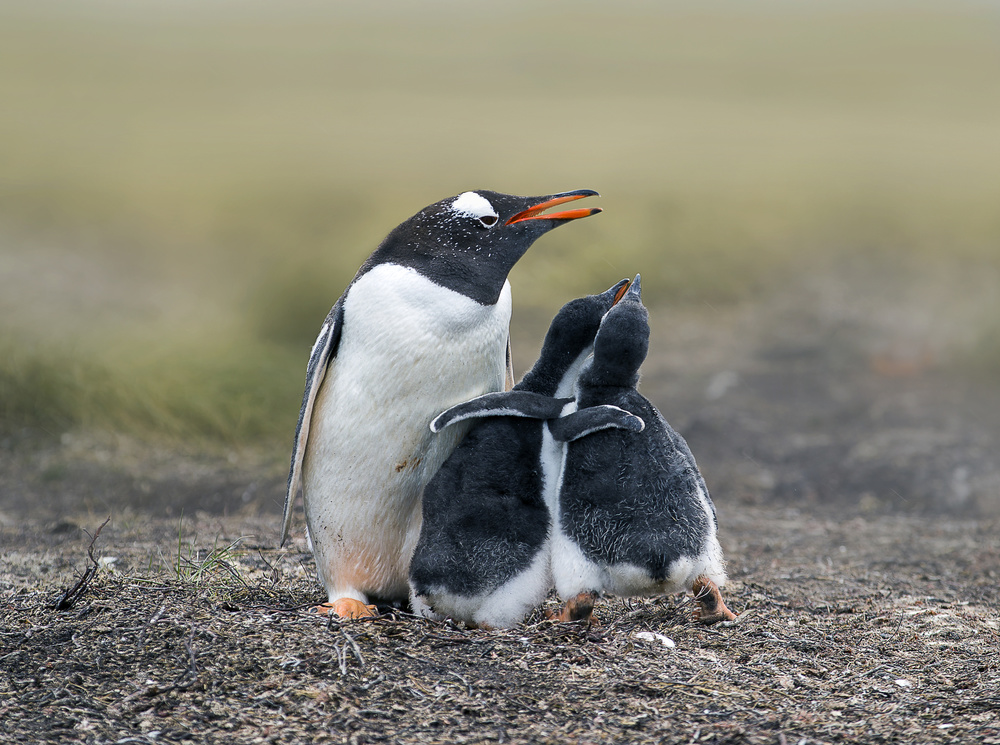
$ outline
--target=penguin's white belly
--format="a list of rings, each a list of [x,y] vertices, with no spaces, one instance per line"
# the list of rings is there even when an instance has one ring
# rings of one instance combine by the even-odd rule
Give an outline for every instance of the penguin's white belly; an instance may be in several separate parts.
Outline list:
[[[491,628],[510,628],[518,624],[536,607],[542,603],[551,586],[548,546],[547,543],[535,556],[526,569],[497,588],[474,596],[465,596],[456,594],[443,587],[432,588],[422,596],[414,593],[410,596],[413,613],[440,620],[445,618]]]
[[[343,329],[335,359],[331,363],[314,407],[304,463],[303,499],[318,572],[331,598],[405,598],[408,593],[408,565],[419,535],[421,491],[469,428],[460,424],[433,435],[428,424],[439,412],[476,396],[503,389],[511,304],[509,283],[494,306],[483,306],[467,297],[431,282],[415,271],[394,265],[379,265],[353,284],[345,299]]]
[[[680,556],[669,565],[666,578],[661,581],[654,579],[648,568],[627,562],[595,561],[585,556],[579,545],[563,531],[557,518],[555,524],[552,551],[552,569],[557,591],[562,598],[570,598],[581,592],[594,591],[622,597],[668,594],[689,589],[698,577],[706,576],[722,588],[726,581],[725,565],[713,521],[710,515],[707,497],[699,488],[697,499],[706,511],[710,529],[703,539],[700,553],[693,556]]]

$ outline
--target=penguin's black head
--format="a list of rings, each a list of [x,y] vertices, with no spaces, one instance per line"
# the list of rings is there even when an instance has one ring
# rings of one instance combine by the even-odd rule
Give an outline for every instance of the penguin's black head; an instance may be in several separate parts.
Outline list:
[[[648,352],[650,328],[648,322],[648,312],[641,301],[640,275],[636,275],[622,298],[607,312],[600,325],[594,344],[594,363],[583,373],[588,385],[623,386],[634,387],[638,381],[639,369]]]
[[[544,340],[540,356],[534,367],[525,375],[525,380],[533,391],[547,395],[554,396],[567,372],[576,365],[578,369],[592,350],[595,337],[605,315],[626,293],[630,283],[626,278],[602,293],[575,299],[564,305],[553,319]],[[559,395],[571,395],[567,389]]]
[[[567,202],[599,194],[592,190],[579,190],[540,197],[522,197],[484,190],[466,192],[428,206],[393,230],[362,268],[362,272],[380,263],[393,263],[414,268],[432,281],[461,293],[483,304],[495,304],[511,269],[538,237],[561,224],[601,212],[600,208],[574,209],[545,214],[545,210]]]

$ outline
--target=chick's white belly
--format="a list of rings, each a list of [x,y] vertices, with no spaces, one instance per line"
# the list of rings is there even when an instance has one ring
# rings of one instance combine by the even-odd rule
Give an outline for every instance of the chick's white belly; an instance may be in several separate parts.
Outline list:
[[[345,310],[345,327],[337,355],[329,368],[314,409],[304,465],[303,492],[307,522],[320,577],[330,597],[403,598],[408,594],[408,564],[419,535],[421,491],[468,429],[467,425],[452,426],[437,435],[430,432],[429,422],[444,409],[480,394],[502,389],[509,318],[509,290],[505,290],[507,304],[485,308],[464,297],[446,299],[454,305],[431,317],[419,305],[402,313],[382,296],[382,304],[369,304],[364,312],[358,312],[367,299],[360,280],[350,294]],[[387,283],[399,279],[398,272],[378,277],[383,291]],[[432,288],[432,292],[449,293],[442,288]]]

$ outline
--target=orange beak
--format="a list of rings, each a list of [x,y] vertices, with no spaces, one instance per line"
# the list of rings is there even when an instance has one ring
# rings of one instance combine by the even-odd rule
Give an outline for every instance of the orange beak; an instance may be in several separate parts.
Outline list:
[[[618,303],[625,295],[628,291],[632,283],[632,280],[628,280],[616,293],[612,305],[613,306]]]
[[[590,190],[582,190],[575,192],[570,192],[555,196],[515,214],[504,223],[508,225],[529,220],[572,220],[589,216],[601,212],[601,208],[582,208],[547,214],[543,214],[546,210],[561,204],[580,199],[589,196],[600,196],[597,192]]]

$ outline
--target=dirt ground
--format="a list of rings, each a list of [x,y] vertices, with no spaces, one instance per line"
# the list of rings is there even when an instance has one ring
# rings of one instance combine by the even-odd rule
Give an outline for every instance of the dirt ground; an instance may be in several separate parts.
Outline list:
[[[601,601],[593,627],[547,622],[540,612],[512,632],[474,631],[390,611],[373,620],[328,623],[308,613],[307,606],[323,599],[299,528],[290,547],[276,549],[284,457],[166,451],[120,436],[68,433],[59,438],[11,437],[0,450],[0,741],[25,743],[288,742],[704,742],[708,743],[925,742],[1000,742],[1000,464],[1000,395],[995,384],[956,368],[963,333],[977,313],[975,277],[957,276],[886,285],[877,273],[848,269],[808,277],[766,297],[723,308],[655,309],[651,357],[644,368],[643,390],[688,439],[713,492],[732,579],[723,592],[738,621],[705,629],[691,621],[691,601],[683,597]],[[539,323],[523,317],[518,359],[533,357]],[[91,551],[90,538],[110,514]]]

